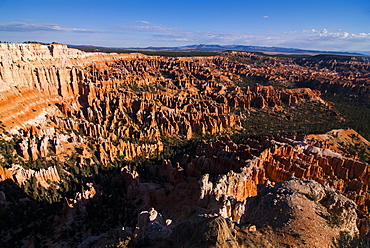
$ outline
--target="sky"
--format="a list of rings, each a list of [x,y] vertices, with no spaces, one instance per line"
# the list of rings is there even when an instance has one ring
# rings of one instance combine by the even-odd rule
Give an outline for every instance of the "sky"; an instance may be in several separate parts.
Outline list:
[[[145,0],[106,0],[102,1],[92,0],[50,0],[46,1],[36,0],[0,0],[0,41],[13,42],[36,41],[49,43],[54,42],[66,44],[118,47],[181,46],[199,44],[238,45],[268,46],[328,51],[370,51],[370,0],[222,0],[157,0],[153,1]]]

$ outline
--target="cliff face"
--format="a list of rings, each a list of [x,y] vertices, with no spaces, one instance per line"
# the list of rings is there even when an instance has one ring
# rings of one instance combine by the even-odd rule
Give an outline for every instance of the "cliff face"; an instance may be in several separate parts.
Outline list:
[[[50,112],[54,112],[50,105],[54,105],[58,96],[66,97],[69,95],[75,95],[78,93],[77,88],[77,77],[73,78],[75,70],[74,67],[78,65],[79,60],[89,56],[90,55],[74,49],[68,49],[66,45],[51,45],[47,46],[38,44],[20,44],[2,43],[0,46],[0,90],[1,94],[0,103],[1,122],[10,129],[13,127],[22,127],[25,122],[30,121],[37,121],[37,117],[41,117]]]
[[[2,61],[6,63],[7,59],[8,63],[34,61],[54,60],[54,62],[58,62],[60,60],[64,60],[79,59],[87,57],[89,54],[83,52],[76,49],[70,49],[65,45],[59,44],[43,45],[35,43],[24,44],[22,43],[1,43],[0,45],[1,53],[0,57]]]
[[[53,115],[56,109],[55,103],[59,104],[65,100],[75,102],[82,91],[80,84],[85,83],[84,68],[88,65],[92,64],[96,60],[103,64],[107,58],[111,60],[112,56],[106,56],[99,54],[92,54],[69,48],[65,45],[53,44],[49,45],[0,43],[0,90],[1,94],[0,103],[0,113],[4,114],[1,120],[9,130],[13,127],[21,128],[26,121],[35,121],[40,124],[36,117],[43,116],[47,113]],[[18,116],[18,112],[22,112],[22,116]],[[50,104],[55,109],[49,108]]]
[[[2,43],[0,46],[0,58],[1,62],[0,69],[0,91],[8,90],[11,87],[28,87],[32,89],[38,89],[39,91],[51,94],[57,94],[63,84],[66,86],[74,81],[74,80],[68,77],[72,76],[71,68],[78,65],[77,61],[89,56],[90,55],[75,49],[70,49],[65,45],[54,44],[46,46],[47,45],[33,44],[24,44]]]

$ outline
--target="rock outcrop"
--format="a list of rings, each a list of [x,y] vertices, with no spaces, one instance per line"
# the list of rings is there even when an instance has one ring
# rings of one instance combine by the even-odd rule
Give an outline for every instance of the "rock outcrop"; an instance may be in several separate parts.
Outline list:
[[[189,221],[178,224],[174,229],[172,235],[173,243],[174,247],[240,247],[237,239],[234,235],[235,231],[231,222],[220,216],[215,217],[210,217],[208,218],[204,217],[200,217],[192,221]]]
[[[291,178],[283,183],[276,183],[275,187],[260,185],[258,194],[253,197],[248,197],[243,204],[242,216],[239,226],[226,217],[220,213],[204,214],[175,220],[175,224],[168,220],[164,222],[162,215],[152,208],[148,211],[144,211],[139,214],[136,234],[128,234],[131,238],[131,245],[139,245],[144,243],[148,246],[155,247],[284,247],[288,246],[311,247],[331,247],[341,239],[342,232],[352,237],[356,237],[358,230],[356,224],[356,204],[351,200],[337,193],[331,188],[310,180],[303,180],[295,178]]]
[[[367,199],[368,192],[369,164],[360,162],[348,157],[343,156],[331,150],[317,147],[300,142],[296,142],[289,140],[285,140],[291,144],[283,143],[273,142],[271,148],[261,153],[262,167],[266,170],[267,178],[276,182],[283,182],[292,176],[303,179],[313,179],[325,185],[329,185],[356,202],[360,211],[364,213],[368,211],[368,205],[364,199]]]
[[[356,222],[357,217],[356,210],[356,204],[351,200],[337,193],[333,189],[321,185],[314,181],[304,181],[292,178],[282,183],[278,183],[273,187],[262,186],[257,196],[248,199],[245,208],[245,212],[240,223],[251,223],[258,227],[271,226],[276,233],[285,234],[285,240],[281,240],[279,246],[286,244],[307,247],[331,247],[333,244],[333,240],[340,238],[341,232],[347,233],[351,236],[356,236],[358,233]]]
[[[30,169],[27,170],[22,167],[18,165],[13,165],[12,167],[7,169],[0,166],[0,181],[10,179],[12,180],[20,186],[24,184],[25,182],[30,180],[33,178],[35,178],[38,184],[45,188],[48,188],[50,183],[56,182],[57,184],[61,180],[57,170],[55,167],[50,167],[47,169],[34,170]]]

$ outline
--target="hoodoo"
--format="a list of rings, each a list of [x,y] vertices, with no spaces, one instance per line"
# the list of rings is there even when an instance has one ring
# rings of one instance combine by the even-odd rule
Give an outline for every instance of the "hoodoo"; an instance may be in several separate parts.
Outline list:
[[[166,56],[151,56],[137,53],[123,54],[88,53],[62,45],[0,43],[0,188],[1,246],[98,247],[278,247],[296,246],[305,247],[331,247],[343,241],[354,242],[369,235],[370,173],[369,165],[370,151],[367,132],[361,132],[365,137],[345,126],[351,124],[348,113],[326,98],[330,92],[335,92],[330,97],[369,99],[369,85],[363,79],[369,76],[370,70],[366,61],[349,64],[336,61],[335,65],[352,71],[359,67],[356,78],[318,68],[314,61],[242,52],[223,52],[213,56],[184,57]],[[335,66],[329,61],[323,61],[320,66]]]

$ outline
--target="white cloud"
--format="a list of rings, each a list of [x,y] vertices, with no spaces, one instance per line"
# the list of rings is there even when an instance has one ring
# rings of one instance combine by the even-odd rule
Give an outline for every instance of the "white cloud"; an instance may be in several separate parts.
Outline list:
[[[370,33],[352,33],[345,31],[341,29],[334,31],[326,29],[319,30],[315,29],[309,30],[303,30],[300,34],[299,32],[295,35],[290,37],[286,37],[285,41],[281,42],[280,45],[285,46],[289,45],[295,47],[306,49],[326,50],[355,51],[370,51]]]
[[[148,21],[140,20],[139,20],[135,22],[146,24],[151,24],[152,26],[152,23]]]
[[[129,30],[141,31],[152,32],[165,32],[166,30],[166,29],[156,26],[115,26],[114,29]]]
[[[359,34],[351,33],[347,32],[340,29],[341,30],[335,31],[330,31],[324,28],[323,30],[319,31],[315,29],[313,29],[309,31],[306,30],[302,32],[309,33],[310,35],[308,36],[312,38],[323,37],[328,37],[345,39],[349,39],[366,38],[370,38],[370,33],[357,33]]]
[[[356,50],[370,50],[370,33],[363,33],[355,34],[343,30],[333,31],[326,29],[319,30],[315,29],[299,31],[288,31],[280,33],[262,33],[258,34],[237,32],[197,31],[190,31],[175,27],[168,27],[144,21],[136,21],[147,25],[133,26],[117,26],[115,29],[139,31],[146,35],[146,40],[151,41],[155,44],[172,46],[172,45],[207,44],[231,45],[235,44],[239,45],[271,46],[276,46],[318,50],[339,50],[343,51]]]
[[[98,31],[89,30],[85,29],[73,28],[64,27],[56,24],[36,24],[28,23],[16,22],[13,22],[9,23],[0,23],[0,31],[7,32],[85,32],[94,33]]]
[[[113,29],[122,30],[129,30],[136,31],[151,32],[168,33],[172,33],[177,32],[178,28],[170,27],[166,27],[162,25],[157,24],[146,21],[139,20],[134,22],[145,24],[147,25],[139,25],[141,26],[134,25],[130,26],[124,25],[114,26]]]
[[[355,33],[345,30],[313,29],[300,31],[295,30],[277,33],[270,32],[262,33],[232,32],[218,31],[197,31],[187,30],[176,27],[170,27],[154,23],[144,20],[131,21],[137,25],[129,25],[115,26],[110,30],[104,32],[107,37],[115,37],[114,41],[130,46],[133,44],[140,46],[173,46],[199,44],[242,45],[267,46],[271,46],[318,50],[362,51],[370,51],[370,33],[365,32]],[[91,36],[87,40],[86,35],[77,36],[76,34],[94,33],[98,34],[102,31],[97,31],[64,26],[56,24],[36,24],[31,22],[24,22],[0,23],[0,32],[7,32],[8,37],[17,37],[17,39],[33,39],[31,38],[23,38],[29,36],[33,37],[35,33],[44,39],[59,40],[68,40],[69,43],[73,43],[75,38],[90,43],[92,38],[100,44],[105,40],[101,35]],[[108,46],[111,44],[101,44]]]

